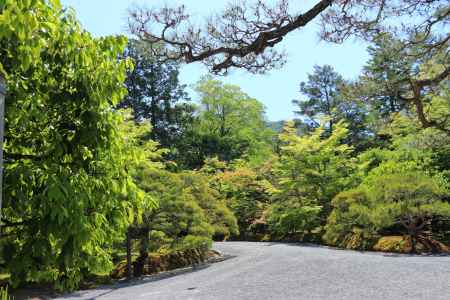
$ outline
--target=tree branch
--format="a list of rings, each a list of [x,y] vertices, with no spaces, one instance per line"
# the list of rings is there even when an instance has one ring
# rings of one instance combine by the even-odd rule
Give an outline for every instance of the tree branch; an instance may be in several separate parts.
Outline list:
[[[283,55],[269,49],[280,43],[287,34],[306,25],[314,19],[334,2],[333,0],[322,0],[304,13],[294,17],[287,14],[287,1],[282,1],[274,8],[270,8],[260,0],[252,9],[252,13],[247,13],[247,7],[243,5],[230,6],[222,15],[222,17],[208,21],[206,32],[189,26],[182,32],[178,30],[169,34],[168,31],[176,29],[189,19],[189,15],[184,12],[184,6],[174,9],[165,7],[159,10],[135,10],[131,12],[130,31],[141,38],[153,44],[163,43],[168,50],[159,53],[170,59],[182,59],[188,63],[203,61],[215,73],[225,73],[231,67],[244,68],[252,72],[262,72],[284,62]],[[159,34],[154,33],[150,28],[155,28],[158,23],[163,28]]]
[[[450,66],[447,66],[444,71],[443,71],[437,75],[435,77],[422,80],[419,80],[415,81],[415,84],[422,88],[429,86],[436,85],[438,84],[447,78],[450,74]]]

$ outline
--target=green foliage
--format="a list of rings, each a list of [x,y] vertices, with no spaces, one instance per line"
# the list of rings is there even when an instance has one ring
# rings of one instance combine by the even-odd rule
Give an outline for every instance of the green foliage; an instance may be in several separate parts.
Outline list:
[[[272,204],[267,214],[267,218],[270,231],[278,236],[301,235],[305,232],[310,231],[323,224],[325,219],[329,212],[331,199],[340,191],[351,184],[351,176],[353,168],[353,163],[350,157],[352,148],[342,142],[347,132],[346,127],[341,123],[336,124],[334,130],[328,138],[323,138],[324,127],[320,127],[309,135],[298,136],[293,122],[288,122],[278,138],[282,144],[278,161],[273,165],[274,183],[275,189],[272,193]]]
[[[389,34],[380,34],[368,49],[371,58],[366,65],[357,85],[356,93],[360,99],[366,99],[372,120],[377,123],[388,124],[393,113],[410,113],[416,117],[417,121],[423,128],[434,127],[448,134],[450,127],[450,111],[448,75],[438,79],[440,74],[444,73],[449,63],[449,59],[446,46],[430,48],[426,40],[435,38],[433,34],[427,33],[427,38],[421,37],[420,33],[416,33],[421,42],[409,43],[401,40]],[[429,81],[426,88],[420,87],[419,81]]]
[[[151,197],[157,200],[159,204],[158,208],[144,211],[142,223],[137,221],[133,230],[137,231],[142,243],[148,243],[149,248],[144,251],[167,251],[210,246],[212,237],[222,240],[227,239],[231,234],[238,235],[238,229],[235,217],[228,208],[224,200],[218,192],[210,187],[208,183],[208,177],[203,173],[189,171],[178,173],[173,173],[156,167],[141,165],[136,169],[135,179],[140,187]]]
[[[8,287],[0,287],[0,300],[11,300],[11,296],[10,298],[8,291]]]
[[[419,170],[413,165],[408,165],[400,163],[386,162],[371,171],[360,186],[356,189],[340,193],[333,201],[333,211],[329,218],[324,239],[330,244],[343,246],[347,237],[357,229],[364,231],[366,241],[372,240],[386,230],[392,230],[397,233],[410,235],[413,239],[422,234],[425,229],[432,230],[432,218],[446,217],[450,216],[450,204],[443,199],[449,195],[448,182],[440,175],[431,176]],[[358,245],[364,248],[368,245]]]
[[[328,65],[320,66],[315,65],[313,74],[308,74],[308,82],[301,82],[300,87],[301,93],[307,97],[306,101],[293,100],[293,103],[297,105],[299,109],[296,113],[308,118],[309,127],[316,128],[320,126],[320,121],[318,118],[326,116],[326,129],[331,133],[333,130],[333,125],[339,120],[336,114],[339,106],[342,101],[340,90],[344,84],[344,80],[341,75],[334,71],[332,67]]]
[[[391,226],[398,222],[410,230],[409,223],[419,219],[417,222],[423,222],[425,218],[434,215],[450,216],[450,205],[440,200],[448,193],[447,183],[441,178],[437,176],[431,177],[420,172],[406,172],[389,174],[385,172],[377,172],[378,168],[369,174],[364,183],[367,187],[370,200],[375,203],[370,211],[371,221],[377,228],[381,228]]]
[[[303,136],[297,136],[293,122],[288,122],[285,127],[279,138],[282,143],[278,162],[274,165],[273,170],[276,182],[276,191],[274,196],[277,201],[282,201],[292,199],[303,202],[305,205],[322,206],[325,213],[329,211],[330,201],[338,192],[352,184],[353,161],[350,155],[352,151],[351,147],[342,143],[348,131],[343,123],[337,123],[332,134],[327,138],[322,138],[324,130],[321,126],[311,134]]]
[[[195,196],[186,189],[183,179],[180,175],[163,170],[141,166],[136,172],[135,179],[140,187],[149,195],[153,198],[158,199],[159,206],[155,209],[144,211],[142,223],[137,225],[145,229],[142,234],[146,238],[149,233],[149,250],[154,251],[174,250],[183,249],[187,247],[194,247],[196,243],[200,246],[206,243],[210,245],[213,232],[213,227],[209,224],[205,212],[196,200]]]
[[[203,210],[204,210],[208,223],[212,225],[214,231],[213,238],[219,240],[226,240],[232,235],[237,235],[239,232],[237,221],[235,216],[226,205],[225,200],[218,191],[210,187],[209,182],[209,178],[200,172],[191,172],[193,171],[180,174],[181,178],[183,179],[186,191],[193,195],[196,201]]]
[[[299,110],[294,112],[302,118],[296,121],[297,125],[301,132],[307,133],[318,127],[322,124],[327,135],[331,134],[335,126],[339,121],[343,121],[347,124],[348,132],[345,138],[346,143],[351,143],[355,149],[359,151],[368,147],[370,140],[370,136],[367,124],[367,108],[361,100],[356,98],[349,92],[351,84],[347,82],[329,65],[319,66],[315,65],[313,74],[308,74],[308,81],[300,83],[300,91],[307,98],[303,100],[293,100],[293,104],[297,105]]]
[[[228,85],[216,80],[206,77],[198,83],[196,89],[201,98],[198,113],[198,118],[192,125],[191,131],[187,134],[179,151],[185,156],[185,165],[191,168],[201,167],[206,158],[217,156],[221,161],[229,162],[235,159],[245,158],[254,163],[262,162],[272,151],[272,139],[274,132],[267,128],[264,113],[264,106],[258,101],[245,94],[238,86]]]
[[[439,79],[448,65],[448,54],[440,48],[430,49],[420,42],[407,45],[387,34],[379,35],[369,50],[371,57],[358,81],[347,82],[329,66],[317,67],[300,86],[306,101],[297,101],[303,128],[288,121],[276,140],[274,128],[279,129],[279,123],[267,124],[264,106],[235,86],[207,77],[198,82],[196,89],[200,97],[199,106],[189,104],[184,88],[178,81],[178,63],[159,61],[149,54],[149,44],[133,40],[127,44],[126,37],[94,38],[81,28],[71,10],[63,10],[58,0],[38,1],[0,0],[0,74],[6,78],[8,88],[4,147],[5,167],[0,248],[1,262],[15,286],[27,283],[50,283],[59,289],[74,289],[87,274],[111,271],[113,247],[122,243],[127,231],[140,239],[141,254],[150,251],[166,252],[196,248],[209,249],[212,239],[225,240],[230,238],[253,239],[265,235],[273,239],[303,240],[322,236],[326,243],[354,249],[370,249],[379,237],[388,234],[406,234],[413,245],[417,239],[426,245],[433,244],[427,232],[444,235],[450,213],[449,170],[450,152],[450,116],[448,76]],[[133,108],[134,115],[118,108]],[[278,148],[274,154],[274,139]]]
[[[112,243],[121,237],[144,197],[130,177],[127,167],[140,157],[131,150],[132,144],[123,139],[118,128],[122,121],[122,116],[111,109],[127,93],[123,86],[128,62],[116,60],[126,44],[125,37],[108,37],[96,39],[80,28],[72,12],[63,11],[58,1],[0,1],[0,70],[6,78],[8,88],[5,131],[5,142],[4,199],[2,211],[2,227],[1,252],[14,285],[30,282],[53,282],[57,288],[74,289],[87,272],[108,272],[112,267],[110,252]]]
[[[276,203],[270,207],[268,214],[269,216],[267,221],[270,231],[276,236],[284,237],[285,236],[292,236],[297,234],[301,234],[298,238],[302,239],[305,232],[313,230],[320,225],[319,214],[321,210],[322,206],[305,205],[299,201],[292,200],[290,201],[283,201],[283,203]]]
[[[179,83],[179,67],[177,63],[173,62],[161,62],[151,55],[150,45],[144,41],[136,40],[130,40],[126,48],[123,57],[134,61],[134,68],[128,72],[126,81],[125,82],[128,92],[124,99],[120,102],[119,107],[127,107],[133,109],[135,121],[149,120],[152,126],[152,130],[149,134],[150,138],[158,142],[164,148],[173,147],[173,145],[180,141],[189,122],[192,122],[194,106],[188,102],[189,99],[185,90],[185,86]],[[165,153],[170,157],[170,153]]]
[[[363,95],[367,97],[373,107],[372,113],[376,114],[378,118],[389,118],[392,113],[398,112],[403,110],[409,105],[399,97],[403,82],[410,73],[414,72],[414,57],[406,55],[405,52],[399,51],[402,47],[399,40],[398,42],[389,35],[380,35],[368,49],[369,54],[372,56],[364,68],[364,72],[360,79],[360,84],[359,88]]]
[[[237,165],[233,166],[229,166],[226,169],[222,166],[215,174],[211,181],[211,185],[223,195],[226,197],[228,205],[237,219],[237,223],[239,227],[239,239],[253,239],[254,235],[259,231],[258,224],[265,225],[264,213],[270,201],[272,187],[270,182],[260,174],[264,172],[262,168],[255,169],[245,165]],[[207,164],[202,170],[209,169],[210,164]]]
[[[441,131],[433,128],[422,129],[416,121],[407,116],[395,115],[382,132],[386,136],[390,137],[390,147],[370,149],[359,155],[358,177],[362,179],[361,186],[353,190],[343,191],[333,199],[333,210],[328,218],[324,239],[327,243],[344,247],[368,249],[372,247],[376,239],[386,230],[392,233],[408,233],[407,229],[400,226],[399,220],[410,214],[418,223],[422,223],[421,219],[425,222],[435,222],[439,210],[445,215],[445,208],[449,194],[445,191],[448,178],[448,163],[443,163],[448,157],[448,149],[449,137]],[[424,205],[421,201],[430,201],[431,208]],[[426,215],[419,215],[417,210],[423,210]],[[355,244],[355,236],[360,236]],[[397,199],[401,194],[403,199]]]
[[[380,131],[384,136],[388,136],[390,140],[390,144],[386,147],[382,148],[373,148],[361,154],[359,158],[360,162],[359,167],[362,172],[360,176],[364,177],[368,172],[383,162],[391,161],[391,165],[394,164],[393,168],[398,167],[398,163],[404,164],[408,168],[418,170],[425,170],[431,173],[442,173],[448,177],[448,166],[450,137],[443,132],[433,128],[422,129],[416,121],[410,117],[400,115],[392,116],[392,122]],[[386,169],[390,164],[385,164]]]
[[[135,175],[140,169],[145,168],[153,170],[160,170],[165,166],[161,161],[163,154],[167,151],[164,149],[158,149],[159,144],[147,138],[152,129],[150,123],[145,121],[138,123],[134,122],[134,117],[129,110],[121,110],[119,111],[124,121],[118,124],[118,130],[119,136],[125,141],[122,151],[124,155],[124,164],[126,164],[126,169],[131,175],[133,179],[135,179]],[[141,199],[134,208],[134,218],[132,218],[132,223],[138,223],[142,222],[142,215],[143,211],[150,211],[154,209],[158,206],[158,198],[153,197],[138,187],[134,191],[139,194]],[[140,182],[133,180],[134,184],[138,184]]]
[[[328,244],[345,248],[354,249],[369,249],[372,245],[376,236],[376,229],[372,226],[367,217],[369,209],[367,195],[365,190],[357,189],[345,191],[338,194],[332,201],[333,209],[328,218],[323,239]]]

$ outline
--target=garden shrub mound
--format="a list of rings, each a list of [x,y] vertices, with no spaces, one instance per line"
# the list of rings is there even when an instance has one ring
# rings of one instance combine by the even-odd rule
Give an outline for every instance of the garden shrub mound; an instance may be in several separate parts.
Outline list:
[[[353,228],[351,232],[347,234],[343,240],[343,241],[339,246],[344,248],[347,249],[357,250],[370,248],[370,245],[373,239],[364,235],[364,231],[358,228]]]
[[[186,249],[188,250],[176,251],[162,254],[160,253],[149,253],[147,257],[139,256],[133,263],[133,274],[135,277],[143,275],[149,275],[181,268],[192,266],[206,261],[211,258],[219,256],[219,253],[213,250],[205,251],[202,249]],[[126,261],[122,261],[117,266],[110,276],[115,279],[126,278]]]
[[[386,236],[380,238],[376,244],[374,245],[373,249],[377,251],[388,252],[411,253],[412,249],[412,244],[410,236]],[[417,253],[429,253],[431,248],[435,253],[449,253],[449,248],[441,242],[435,240],[427,239],[421,239],[419,238],[417,242],[416,249]]]

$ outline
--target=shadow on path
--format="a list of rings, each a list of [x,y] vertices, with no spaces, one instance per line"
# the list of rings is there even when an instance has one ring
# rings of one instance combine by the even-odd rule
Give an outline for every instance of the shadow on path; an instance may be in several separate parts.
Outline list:
[[[316,244],[304,242],[264,242],[264,246],[268,246],[268,247],[272,246],[281,245],[297,247],[304,248],[312,248],[329,250],[342,252],[343,253],[347,252],[348,253],[354,252],[362,254],[380,256],[392,258],[405,258],[412,257],[410,258],[425,257],[449,257],[450,254],[444,253],[432,253],[414,254],[404,253],[386,252],[365,250],[361,250],[347,249],[339,248],[331,246]]]
[[[179,269],[177,269],[161,273],[134,278],[130,280],[124,279],[112,284],[102,285],[95,288],[91,290],[90,289],[73,292],[69,294],[59,295],[57,299],[62,299],[81,298],[89,300],[95,300],[100,297],[106,296],[112,293],[121,289],[145,284],[160,281],[169,278],[188,273],[192,273],[201,271],[210,267],[212,264],[221,262],[235,257],[237,256],[224,255],[220,260],[203,264],[198,265],[194,265],[190,267]],[[95,290],[101,292],[95,295],[95,296],[89,297],[90,292],[95,294]],[[89,298],[86,298],[87,295]]]

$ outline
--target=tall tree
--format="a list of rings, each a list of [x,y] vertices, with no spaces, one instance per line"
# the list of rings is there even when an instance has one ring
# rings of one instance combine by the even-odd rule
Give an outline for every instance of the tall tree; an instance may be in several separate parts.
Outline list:
[[[302,119],[296,121],[299,125],[304,126],[310,131],[315,128],[318,128],[322,123],[328,135],[332,134],[335,124],[342,120],[347,123],[349,131],[345,141],[353,146],[358,150],[364,149],[368,146],[369,134],[367,123],[367,107],[363,102],[349,94],[351,84],[345,81],[341,75],[334,70],[332,66],[327,65],[321,66],[316,65],[312,74],[308,74],[308,81],[300,83],[300,90],[306,99],[297,100],[293,100],[293,103],[298,106],[298,110],[294,112]]]
[[[171,147],[178,141],[183,132],[185,122],[191,121],[193,108],[185,91],[185,86],[179,83],[179,65],[175,62],[162,62],[155,58],[149,50],[149,44],[145,42],[137,40],[130,40],[124,53],[124,57],[133,60],[135,66],[134,69],[129,71],[125,83],[128,90],[128,95],[120,102],[119,107],[128,107],[133,109],[136,121],[149,120],[152,126],[150,137],[160,143],[162,147]]]
[[[338,111],[339,105],[342,101],[342,96],[340,90],[344,82],[342,76],[333,70],[335,69],[329,65],[319,66],[315,64],[313,73],[308,75],[308,82],[300,82],[300,92],[307,98],[304,100],[293,100],[293,103],[299,107],[299,110],[294,112],[297,114],[308,118],[307,123],[313,128],[319,127],[321,122],[320,117],[325,117],[326,128],[330,134],[333,130],[333,126],[338,120]]]
[[[221,160],[229,162],[234,159],[241,158],[246,158],[250,160],[259,160],[270,154],[273,131],[267,128],[266,123],[264,107],[259,101],[250,97],[240,90],[238,86],[224,84],[221,82],[207,77],[198,83],[196,89],[201,98],[198,113],[198,118],[192,129],[191,143],[187,142],[193,151],[197,152],[197,156],[202,165],[205,158],[216,156]]]
[[[389,118],[392,114],[406,109],[407,105],[400,97],[401,90],[399,84],[409,74],[413,71],[413,58],[406,55],[397,49],[400,47],[399,43],[386,35],[381,35],[372,45],[368,47],[368,51],[371,56],[369,60],[363,69],[363,73],[360,79],[365,86],[359,86],[364,91],[370,93],[366,97],[359,95],[364,99],[369,97],[368,101],[373,109],[372,111],[376,113],[382,118]]]
[[[294,230],[312,229],[310,224],[304,223],[302,218],[309,215],[308,219],[316,225],[324,222],[331,209],[331,199],[341,190],[354,184],[352,176],[354,166],[350,155],[352,151],[351,147],[342,143],[348,131],[342,123],[337,123],[334,132],[327,138],[323,138],[324,127],[318,127],[311,135],[298,136],[293,122],[287,122],[283,131],[279,137],[282,143],[279,160],[272,169],[275,176],[275,190],[273,198],[274,208],[271,213],[276,215],[269,217],[282,223],[283,215],[287,217],[287,227],[293,226]],[[298,228],[293,222],[297,219]],[[286,234],[290,229],[286,228]]]
[[[450,71],[448,49],[432,48],[423,41],[411,44],[402,41],[389,34],[379,34],[373,46],[369,47],[371,58],[365,67],[363,75],[360,79],[359,90],[360,97],[366,100],[373,109],[374,113],[385,119],[390,119],[392,112],[414,113],[423,128],[434,127],[450,135],[450,111],[448,107],[448,96],[449,90],[448,86]]]
[[[127,93],[123,86],[128,62],[116,60],[126,45],[125,37],[105,37],[96,39],[82,29],[72,13],[63,10],[58,1],[21,1],[8,0],[0,2],[0,71],[7,81],[8,89],[5,124],[4,158],[5,162],[0,250],[3,266],[15,285],[30,282],[54,283],[57,288],[75,288],[87,272],[108,272],[112,266],[110,251],[113,242],[123,238],[124,231],[134,214],[134,208],[139,206],[143,196],[131,179],[128,168],[140,155],[135,154],[132,141],[125,141],[118,130],[121,119],[120,115],[111,108]]]

